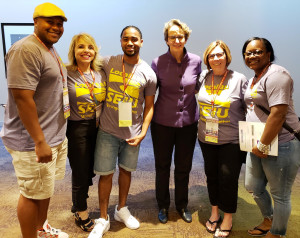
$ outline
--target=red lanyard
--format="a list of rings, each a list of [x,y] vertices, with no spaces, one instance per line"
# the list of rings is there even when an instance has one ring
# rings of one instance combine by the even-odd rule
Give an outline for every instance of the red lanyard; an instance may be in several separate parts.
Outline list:
[[[272,63],[268,63],[268,65],[266,65],[266,66],[260,74],[256,79],[254,82],[254,77],[251,85],[251,89],[252,89],[254,85],[258,82],[267,69],[271,64]]]
[[[216,95],[214,95],[214,74],[212,74],[212,85],[211,94],[213,97],[213,99],[211,101],[212,106],[212,110],[213,112],[215,100],[222,85],[228,73],[228,71],[227,69],[217,89]]]
[[[58,63],[60,70],[60,71],[62,78],[63,84],[65,81],[65,80],[62,70],[62,64],[58,57],[54,48],[53,49],[54,55],[52,52],[40,39],[36,34],[37,33],[33,33],[34,35],[37,39],[50,53],[55,60],[56,58],[56,60]]]
[[[129,76],[128,74],[128,78],[127,76],[128,80],[126,83],[125,74],[125,70],[124,59],[124,55],[122,58],[122,74],[123,78],[124,92],[124,97],[125,95],[125,91],[126,89],[129,84],[129,83],[133,76],[137,67],[137,63],[134,67],[133,71]]]
[[[91,88],[90,85],[82,72],[78,66],[78,70],[82,77],[85,82],[85,83],[89,90],[91,98],[94,99],[93,90],[94,90],[95,78],[93,71],[90,69],[90,72],[92,76],[93,80],[93,83]]]

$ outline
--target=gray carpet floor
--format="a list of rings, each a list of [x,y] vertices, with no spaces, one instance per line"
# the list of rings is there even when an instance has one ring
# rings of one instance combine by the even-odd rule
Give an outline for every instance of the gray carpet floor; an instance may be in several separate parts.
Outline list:
[[[114,177],[113,187],[110,199],[109,213],[111,218],[111,229],[103,236],[107,238],[150,238],[154,237],[165,238],[184,238],[213,237],[205,230],[205,223],[210,214],[210,206],[207,193],[206,182],[203,166],[203,160],[198,143],[194,154],[193,167],[190,176],[189,203],[189,207],[192,212],[193,222],[189,224],[186,223],[180,218],[175,210],[173,199],[174,192],[173,167],[170,185],[172,203],[169,212],[169,222],[166,224],[159,223],[157,216],[157,209],[154,186],[155,184],[155,177],[153,153],[151,139],[149,132],[141,145],[140,153],[137,171],[133,173],[132,182],[128,199],[128,206],[133,215],[141,222],[141,227],[137,230],[129,230],[123,224],[118,222],[113,219],[113,212],[118,200],[118,196],[117,173]],[[19,193],[10,155],[8,154],[0,140],[0,227],[0,237],[7,238],[17,238],[21,237],[16,211],[16,207],[18,199]],[[88,233],[81,231],[74,223],[71,211],[71,169],[67,162],[66,175],[64,179],[56,182],[55,193],[51,200],[48,218],[51,225],[66,232],[72,237],[81,238],[88,237]],[[239,189],[238,210],[234,216],[233,225],[233,229],[230,237],[250,237],[246,231],[261,222],[262,218],[257,206],[249,193],[247,193],[244,187],[244,165],[240,175]],[[298,174],[293,188],[292,199],[292,211],[288,228],[287,237],[300,237],[300,175]],[[88,203],[90,215],[94,218],[99,217],[99,213],[97,193],[97,187],[98,177],[94,177],[94,184],[90,189]]]

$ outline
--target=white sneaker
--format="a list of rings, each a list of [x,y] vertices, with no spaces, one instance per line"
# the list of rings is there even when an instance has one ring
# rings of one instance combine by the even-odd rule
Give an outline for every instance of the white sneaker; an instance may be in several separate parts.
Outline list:
[[[123,222],[126,226],[127,228],[132,229],[138,229],[140,227],[140,223],[139,222],[135,217],[133,217],[127,207],[127,206],[122,208],[118,211],[117,209],[118,205],[116,205],[115,209],[114,218],[116,221]]]
[[[107,214],[108,218],[106,221],[104,218],[95,219],[95,225],[93,229],[90,233],[88,237],[89,238],[102,238],[103,234],[107,232],[110,228],[110,223],[109,214],[108,216]]]
[[[70,236],[67,233],[63,232],[59,229],[58,229],[51,227],[47,220],[44,222],[43,229],[37,231],[37,237],[41,237],[39,238],[45,237],[53,238],[51,237],[59,238],[67,238]]]

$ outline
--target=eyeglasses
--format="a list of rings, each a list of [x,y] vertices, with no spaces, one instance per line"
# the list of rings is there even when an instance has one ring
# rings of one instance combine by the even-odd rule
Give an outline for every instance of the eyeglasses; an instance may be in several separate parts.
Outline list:
[[[244,53],[244,56],[246,57],[255,56],[253,57],[258,56],[262,55],[263,52],[265,52],[261,50],[257,50],[252,52],[249,51]]]
[[[180,41],[181,41],[186,38],[184,37],[186,36],[180,35],[176,36],[170,36],[167,38],[171,41],[175,41],[177,38],[179,42]]]
[[[219,53],[213,54],[209,54],[208,57],[210,59],[214,59],[216,56],[218,59],[224,56],[225,54],[225,52],[221,52]]]

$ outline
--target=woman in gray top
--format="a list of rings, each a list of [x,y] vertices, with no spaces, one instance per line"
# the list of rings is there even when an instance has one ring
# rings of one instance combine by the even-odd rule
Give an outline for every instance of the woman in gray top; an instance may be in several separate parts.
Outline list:
[[[247,190],[252,193],[255,200],[260,209],[264,219],[262,223],[248,232],[251,236],[262,236],[266,234],[266,237],[280,237],[286,234],[287,225],[291,210],[290,196],[292,187],[300,164],[300,142],[293,137],[295,136],[282,127],[284,121],[295,130],[300,131],[299,117],[295,114],[292,96],[293,90],[293,81],[288,71],[284,68],[278,65],[272,63],[274,60],[274,52],[271,43],[266,39],[257,37],[253,37],[246,41],[242,51],[245,62],[248,67],[254,71],[255,75],[249,82],[245,95],[245,101],[247,105],[247,113],[246,120],[252,122],[262,122],[266,123],[261,137],[257,145],[252,148],[252,152],[247,154],[245,186]],[[269,156],[269,145],[278,134],[278,156]],[[262,106],[270,112],[269,116],[256,105]],[[269,184],[271,196],[266,189],[267,182]],[[274,203],[274,208],[272,205],[271,195]]]
[[[75,218],[75,222],[83,231],[91,231],[95,223],[89,217],[87,210],[88,187],[92,185],[92,177],[96,176],[93,174],[94,154],[97,132],[97,128],[101,103],[105,98],[105,75],[100,72],[102,64],[98,57],[98,48],[93,37],[85,33],[82,33],[74,36],[71,42],[69,51],[68,80],[68,85],[70,105],[71,110],[67,128],[68,146],[68,156],[72,172],[72,200],[73,204],[72,209]]]
[[[200,88],[198,96],[198,100],[200,111],[200,117],[198,125],[198,137],[204,160],[205,169],[205,173],[207,177],[207,185],[211,206],[211,215],[206,224],[207,232],[214,233],[214,237],[225,237],[229,236],[232,226],[232,214],[236,212],[237,207],[238,187],[238,179],[242,163],[246,153],[240,151],[239,145],[238,128],[238,121],[245,120],[245,113],[244,94],[247,84],[245,76],[227,68],[231,61],[231,55],[228,46],[222,41],[218,40],[210,44],[204,53],[203,58],[208,70],[202,72],[200,79]],[[224,211],[224,218],[222,223],[217,230],[217,226],[222,220],[218,210]]]

